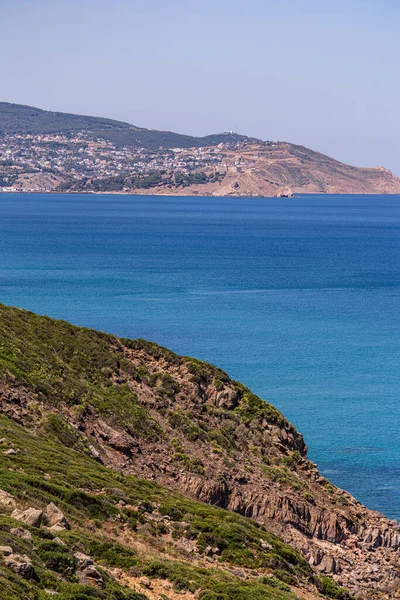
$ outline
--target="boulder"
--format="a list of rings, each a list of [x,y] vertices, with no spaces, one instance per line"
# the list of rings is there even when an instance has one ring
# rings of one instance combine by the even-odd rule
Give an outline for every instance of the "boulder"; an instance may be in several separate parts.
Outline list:
[[[9,546],[0,546],[0,554],[2,554],[4,556],[8,556],[14,553],[11,547]]]
[[[92,566],[94,563],[93,559],[87,555],[84,555],[86,554],[80,552],[76,552],[73,557],[77,560],[78,566],[78,568],[82,570],[87,568],[88,566]]]
[[[58,544],[59,545],[65,546],[66,545],[64,541],[62,541],[59,537],[55,537],[53,540],[53,542]]]
[[[317,570],[322,573],[329,574],[336,574],[340,572],[341,568],[339,561],[334,557],[330,555],[324,555],[320,563],[316,566]]]
[[[15,500],[13,496],[7,492],[3,490],[0,489],[0,506],[5,508],[14,509],[15,509],[17,505]]]
[[[104,581],[102,575],[94,565],[90,565],[85,568],[79,571],[78,572],[78,579],[80,584],[85,585],[89,585],[97,587],[101,587],[104,585]]]
[[[16,509],[12,512],[11,517],[15,519],[33,527],[40,527],[43,519],[43,511],[31,507],[25,510]]]
[[[38,578],[36,574],[32,563],[29,557],[16,554],[12,554],[9,556],[5,557],[4,562],[7,567],[12,570],[19,575],[26,579],[33,579],[37,580]]]
[[[49,531],[53,533],[56,533],[64,531],[68,528],[66,527],[60,523],[58,523],[49,528]]]
[[[280,188],[276,194],[275,195],[276,197],[281,198],[292,198],[293,196],[293,192],[291,188],[287,186],[283,186],[285,187]]]
[[[30,532],[28,530],[21,527],[22,528],[11,528],[10,533],[16,537],[27,540],[28,541],[32,541],[32,536]]]
[[[273,548],[272,545],[267,542],[263,540],[261,540],[260,543],[262,549],[265,550],[269,551],[274,549]]]
[[[64,514],[54,503],[51,503],[46,506],[44,513],[44,519],[47,525],[53,530],[59,531],[65,529],[70,529],[70,526]],[[58,526],[57,530],[54,526]]]
[[[152,586],[151,581],[149,578],[145,577],[141,577],[139,581],[140,585],[148,589],[150,589]]]

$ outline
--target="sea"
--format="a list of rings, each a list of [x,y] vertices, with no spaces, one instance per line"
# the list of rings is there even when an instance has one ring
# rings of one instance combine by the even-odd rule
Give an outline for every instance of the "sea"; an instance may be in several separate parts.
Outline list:
[[[396,520],[400,515],[400,196],[306,195],[291,199],[259,198],[164,197],[121,195],[91,195],[0,194],[0,302],[132,338],[143,337],[185,354],[214,363],[280,409],[305,437],[310,457],[333,483],[350,491],[358,500]]]

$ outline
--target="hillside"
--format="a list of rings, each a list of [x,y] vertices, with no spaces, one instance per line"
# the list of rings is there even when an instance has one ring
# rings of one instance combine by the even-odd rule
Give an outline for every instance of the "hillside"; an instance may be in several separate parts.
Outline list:
[[[188,357],[181,357],[148,341],[123,339],[0,305],[0,397],[2,413],[0,451],[1,489],[13,496],[8,505],[0,493],[4,516],[0,518],[0,543],[30,558],[39,581],[18,579],[5,558],[0,574],[9,593],[5,600],[15,600],[25,585],[29,598],[47,598],[43,588],[61,592],[60,599],[79,598],[140,599],[125,592],[127,585],[152,599],[173,599],[180,589],[187,600],[315,599],[322,593],[333,598],[349,598],[342,585],[360,599],[390,599],[400,587],[397,551],[400,547],[400,525],[368,509],[324,478],[308,459],[304,439],[279,411],[215,367]],[[11,509],[43,509],[52,501],[71,523],[70,531],[29,528],[34,543],[15,539],[17,523],[10,517]],[[103,582],[71,596],[72,586],[85,581],[76,552],[90,555]],[[66,546],[56,547],[55,534]]]
[[[259,143],[247,142],[224,152],[227,169],[223,179],[192,184],[181,188],[163,183],[156,188],[145,190],[138,188],[129,190],[135,193],[162,193],[174,195],[239,196],[246,197],[258,196],[269,197],[290,194],[312,193],[333,194],[400,194],[400,179],[396,177],[388,170],[382,167],[370,168],[361,168],[347,165],[322,154],[301,146],[284,142]],[[211,175],[213,171],[211,169],[205,173]]]
[[[0,106],[0,192],[19,192],[130,193],[134,194],[266,197],[303,193],[388,194],[400,194],[400,180],[384,167],[360,168],[351,166],[299,145],[283,142],[263,141],[229,132],[201,137],[196,137],[142,128],[115,120],[47,111],[31,107],[2,102]]]
[[[233,134],[219,134],[211,135],[201,138],[179,134],[167,131],[161,131],[137,127],[131,124],[111,119],[42,110],[38,108],[4,102],[0,102],[0,134],[60,134],[65,133],[72,134],[82,131],[88,132],[94,138],[100,138],[112,142],[117,146],[127,146],[142,147],[148,149],[157,149],[161,146],[165,148],[172,148],[177,147],[184,148],[216,145],[222,142],[246,140],[246,137]]]
[[[147,445],[158,452],[157,470],[162,468],[164,449],[169,448],[164,458],[178,471],[206,475],[201,459],[187,456],[180,448],[181,435],[174,424],[172,440],[142,400],[123,379],[125,370],[133,380],[156,392],[160,399],[173,399],[174,379],[165,374],[153,375],[143,365],[136,369],[130,359],[123,357],[121,342],[116,338],[0,306],[0,587],[2,600],[47,600],[54,595],[61,600],[195,600],[297,600],[315,600],[322,596],[350,600],[350,596],[329,578],[314,570],[300,554],[262,526],[245,516],[191,499],[149,480],[139,479],[129,473],[135,471],[130,457],[135,453],[145,469]],[[87,434],[75,419],[100,426],[103,441]],[[271,418],[281,420],[281,415],[270,407]],[[167,351],[151,346],[152,350],[170,356]],[[135,443],[135,450],[129,448],[123,440]],[[193,422],[192,441],[197,426]]]

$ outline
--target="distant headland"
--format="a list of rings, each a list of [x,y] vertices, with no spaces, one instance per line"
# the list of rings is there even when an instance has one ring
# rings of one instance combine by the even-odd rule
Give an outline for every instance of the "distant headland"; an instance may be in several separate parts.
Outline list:
[[[198,137],[137,127],[130,124],[110,119],[47,111],[27,106],[0,102],[0,192],[123,193],[162,195],[170,195],[286,197],[297,193],[400,194],[400,180],[384,167],[364,168],[350,166],[300,145],[278,141],[264,141],[231,132]]]

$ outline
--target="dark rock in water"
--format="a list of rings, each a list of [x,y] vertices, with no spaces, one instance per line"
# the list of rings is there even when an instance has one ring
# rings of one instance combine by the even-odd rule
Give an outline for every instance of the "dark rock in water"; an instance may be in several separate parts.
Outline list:
[[[281,187],[276,194],[276,197],[289,198],[293,197],[293,192],[291,188],[289,187]]]

